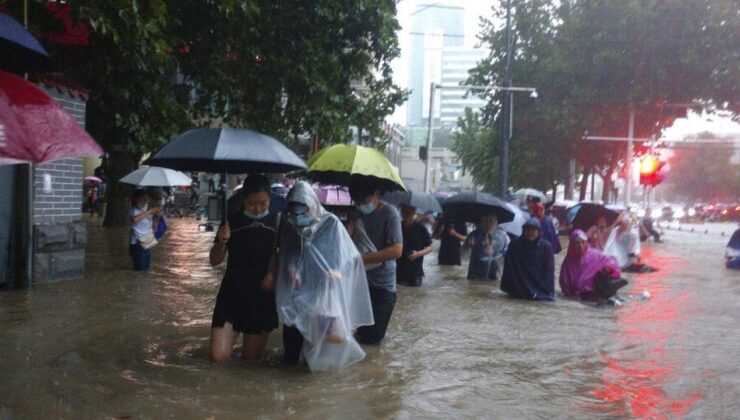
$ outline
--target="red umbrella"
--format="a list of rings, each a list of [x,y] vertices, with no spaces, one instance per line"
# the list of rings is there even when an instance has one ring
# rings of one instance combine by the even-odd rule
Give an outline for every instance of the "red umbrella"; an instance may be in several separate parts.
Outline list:
[[[0,71],[0,158],[5,158],[38,163],[67,158],[86,156],[100,156],[105,152],[70,114],[65,111],[53,98],[28,81],[12,74]]]

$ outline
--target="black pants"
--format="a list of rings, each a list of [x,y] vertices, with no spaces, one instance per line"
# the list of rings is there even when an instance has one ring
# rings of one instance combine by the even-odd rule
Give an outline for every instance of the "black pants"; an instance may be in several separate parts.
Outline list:
[[[592,292],[582,295],[583,300],[595,301],[601,303],[616,294],[618,290],[628,284],[627,280],[620,278],[612,278],[602,271],[597,273],[594,279],[594,288]]]
[[[290,327],[286,325],[283,325],[284,362],[293,364],[297,364],[300,360],[304,338],[299,330],[295,327]]]
[[[423,282],[424,276],[420,274],[403,274],[399,273],[397,276],[397,283],[405,286],[412,287],[420,287]]]
[[[646,233],[641,232],[640,239],[643,242],[647,240],[650,236],[654,237],[656,242],[660,242],[660,234],[655,230],[651,228],[647,231],[647,235],[644,234]]]
[[[391,292],[384,289],[370,287],[370,295],[375,325],[369,326],[365,326],[358,328],[356,336],[357,340],[362,344],[371,345],[379,344],[385,336],[397,298],[396,292]]]

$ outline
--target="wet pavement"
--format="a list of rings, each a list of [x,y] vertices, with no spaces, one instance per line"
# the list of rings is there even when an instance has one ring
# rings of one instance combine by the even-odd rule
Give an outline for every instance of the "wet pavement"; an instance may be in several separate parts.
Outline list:
[[[552,304],[510,300],[498,291],[498,284],[465,281],[465,268],[438,267],[434,258],[426,258],[427,280],[420,289],[399,287],[399,299],[386,341],[380,347],[368,348],[366,360],[341,372],[310,374],[307,369],[232,361],[218,366],[207,360],[210,318],[223,269],[210,268],[206,256],[214,234],[200,231],[192,220],[172,220],[166,239],[155,249],[152,272],[145,274],[130,272],[125,230],[109,230],[90,223],[86,278],[36,286],[30,291],[0,291],[0,345],[4,352],[0,362],[0,418],[96,417],[145,418],[281,418],[454,417],[523,418],[608,417],[673,418],[680,417],[733,418],[740,412],[740,273],[723,268],[724,225],[707,234],[667,230],[664,243],[644,245],[644,260],[661,270],[650,274],[626,274],[630,281],[624,293],[651,292],[651,299],[600,309],[562,298]],[[280,336],[278,331],[271,336],[270,349],[280,353]]]

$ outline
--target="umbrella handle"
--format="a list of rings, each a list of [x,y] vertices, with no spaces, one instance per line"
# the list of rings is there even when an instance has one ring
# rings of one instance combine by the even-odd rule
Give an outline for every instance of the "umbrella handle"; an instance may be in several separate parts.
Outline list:
[[[226,185],[226,174],[222,173],[220,178],[220,189],[219,193],[222,199],[221,220],[221,226],[225,224],[227,220],[227,208]]]

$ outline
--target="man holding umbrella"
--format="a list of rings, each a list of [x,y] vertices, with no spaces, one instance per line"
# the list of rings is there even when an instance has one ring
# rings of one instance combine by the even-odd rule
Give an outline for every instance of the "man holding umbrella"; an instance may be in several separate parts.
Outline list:
[[[402,256],[396,262],[397,266],[396,275],[398,283],[413,287],[420,287],[424,278],[423,263],[424,256],[432,252],[432,241],[428,231],[423,225],[416,221],[417,211],[416,207],[403,204],[401,206],[402,224],[403,246]]]
[[[379,344],[384,337],[397,299],[396,288],[396,260],[402,256],[403,240],[400,215],[396,209],[380,200],[381,190],[369,178],[353,180],[350,183],[350,194],[361,214],[361,219],[368,236],[378,251],[362,254],[364,264],[381,264],[367,273],[375,325],[360,327],[357,331],[357,340],[363,344]]]

